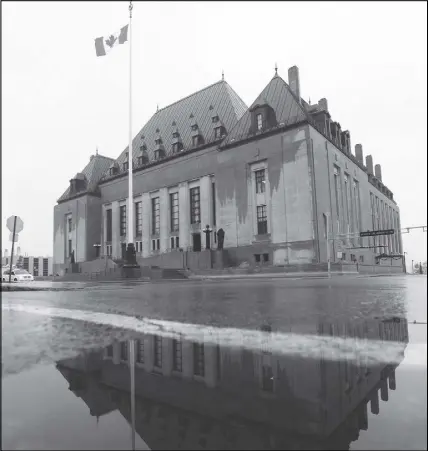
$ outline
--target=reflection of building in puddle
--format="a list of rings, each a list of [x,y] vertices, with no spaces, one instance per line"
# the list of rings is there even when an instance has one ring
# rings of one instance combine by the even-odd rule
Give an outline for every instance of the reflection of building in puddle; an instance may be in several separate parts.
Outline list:
[[[261,341],[259,348],[250,350],[244,346],[245,332],[242,336],[242,347],[226,347],[214,344],[211,335],[209,343],[195,342],[184,339],[141,334],[135,342],[135,355],[136,431],[151,449],[227,449],[290,448],[294,449],[323,448],[348,449],[350,443],[358,438],[359,430],[368,428],[367,410],[369,402],[372,413],[379,414],[379,391],[382,400],[388,401],[388,389],[395,390],[395,369],[400,361],[370,363],[363,352],[357,352],[353,358],[331,359],[321,351],[320,358],[309,358],[272,352],[268,331],[264,329],[266,333]],[[102,415],[116,408],[131,423],[130,394],[129,341],[114,343],[103,350],[73,359],[58,362],[58,368],[70,383],[70,387],[89,407],[92,415]],[[360,324],[326,323],[318,325],[318,334],[324,336],[341,336],[357,345],[365,340],[375,340],[379,343],[391,341],[401,343],[402,356],[407,342],[407,320],[383,321],[369,320]]]

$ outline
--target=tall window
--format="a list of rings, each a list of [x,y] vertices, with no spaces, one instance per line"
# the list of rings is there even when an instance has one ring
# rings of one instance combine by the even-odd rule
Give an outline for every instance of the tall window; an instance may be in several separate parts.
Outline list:
[[[135,230],[136,236],[138,236],[142,235],[142,202],[140,201],[135,203]]]
[[[347,224],[347,228],[346,233],[350,233],[350,213],[349,192],[349,178],[348,174],[344,174],[344,181],[345,187],[344,185],[345,191],[344,195],[345,201],[345,215]]]
[[[154,366],[158,368],[162,368],[162,337],[155,335],[154,338]]]
[[[195,187],[190,189],[190,220],[191,224],[196,224],[201,222],[200,211],[200,189],[199,187]]]
[[[123,341],[120,345],[120,359],[123,361],[127,361],[128,359],[128,343],[127,341]]]
[[[72,218],[68,218],[68,232],[71,232],[72,230]]]
[[[193,346],[194,368],[194,375],[201,376],[203,377],[205,374],[205,361],[204,348],[204,344],[194,343]]]
[[[216,223],[216,197],[215,186],[215,182],[212,182],[212,212],[213,224],[215,227]]]
[[[257,114],[256,118],[257,122],[257,130],[262,130],[263,126],[263,119],[262,114]]]
[[[359,187],[359,183],[358,181],[354,179],[353,184],[353,189],[354,193],[353,197],[354,201],[355,219],[356,232],[360,232],[361,230],[361,207],[360,202]],[[360,244],[361,246],[361,239],[359,239]]]
[[[144,362],[145,354],[144,339],[140,339],[142,340],[137,340],[137,359],[136,357],[137,362],[143,364]]]
[[[260,169],[262,170],[255,171],[256,191],[256,193],[264,193],[265,191],[265,169]]]
[[[48,276],[48,258],[43,258],[43,276]]]
[[[72,241],[70,238],[68,241],[68,257],[71,257],[72,249]]]
[[[157,198],[152,198],[152,234],[159,234],[160,232],[160,201],[159,197],[155,197]]]
[[[337,233],[341,232],[340,222],[341,210],[340,211],[341,197],[340,199],[341,192],[340,173],[340,169],[336,166],[334,166],[334,185],[335,189],[336,209],[336,223]]]
[[[33,265],[33,274],[34,276],[38,276],[39,274],[39,260],[38,258],[34,258]],[[71,255],[71,252],[70,253]]]
[[[126,205],[122,205],[121,207],[120,205],[120,236],[125,236],[126,234]]]
[[[176,193],[170,193],[170,222],[171,232],[178,232],[179,230],[179,196],[178,192],[174,192]]]
[[[173,370],[175,371],[182,372],[182,341],[180,340],[174,339],[173,342]]]
[[[257,231],[258,235],[268,234],[267,221],[267,212],[266,205],[259,205],[261,206],[257,206]]]
[[[112,211],[113,210],[110,209],[106,210],[106,240],[107,242],[111,242],[112,240]]]

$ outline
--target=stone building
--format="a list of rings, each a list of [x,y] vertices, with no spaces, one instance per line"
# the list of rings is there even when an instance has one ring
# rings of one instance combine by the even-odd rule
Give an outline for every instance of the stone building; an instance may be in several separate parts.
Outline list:
[[[379,254],[402,254],[399,210],[392,193],[383,182],[380,164],[374,166],[371,154],[364,159],[362,146],[358,143],[353,154],[349,130],[342,131],[340,123],[331,119],[326,98],[312,105],[301,98],[298,67],[291,67],[288,72],[288,84],[276,73],[249,109],[227,82],[222,80],[156,112],[133,139],[132,149],[134,186],[135,245],[140,263],[167,267],[200,266],[205,254],[212,261],[221,256],[221,265],[236,266],[243,262],[279,265],[326,263],[328,241],[331,261],[375,265]],[[70,185],[54,207],[54,271],[59,272],[68,266],[72,250],[77,263],[96,259],[100,254],[121,258],[126,247],[129,149],[125,148],[116,160],[98,155],[92,156],[87,166],[70,181]],[[217,230],[224,230],[224,252],[206,252],[205,225],[211,230],[210,249],[217,249]],[[359,231],[394,228],[394,235],[359,239]],[[402,263],[391,259],[391,265]]]

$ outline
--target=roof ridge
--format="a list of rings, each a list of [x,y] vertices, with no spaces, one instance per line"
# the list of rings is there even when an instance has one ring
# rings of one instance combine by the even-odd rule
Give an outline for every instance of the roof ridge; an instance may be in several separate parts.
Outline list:
[[[162,111],[180,102],[189,98],[206,90],[218,84],[223,83],[227,83],[223,80],[221,80],[214,83],[190,94],[166,106],[158,110],[155,114],[157,114]]]
[[[100,154],[96,154],[95,156],[94,154],[94,158],[99,157],[110,160],[115,160],[114,158],[108,157]]]

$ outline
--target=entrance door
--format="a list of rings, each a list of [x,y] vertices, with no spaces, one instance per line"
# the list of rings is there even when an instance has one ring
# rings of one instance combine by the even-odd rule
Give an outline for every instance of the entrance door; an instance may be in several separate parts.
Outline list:
[[[200,252],[201,250],[201,234],[199,233],[194,233],[193,236],[193,251],[196,252]]]

